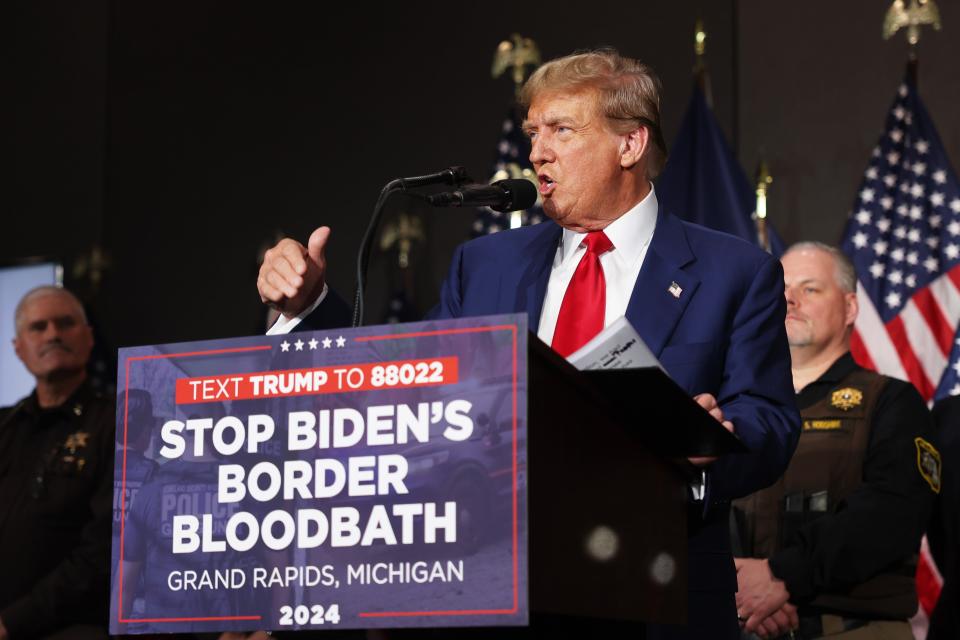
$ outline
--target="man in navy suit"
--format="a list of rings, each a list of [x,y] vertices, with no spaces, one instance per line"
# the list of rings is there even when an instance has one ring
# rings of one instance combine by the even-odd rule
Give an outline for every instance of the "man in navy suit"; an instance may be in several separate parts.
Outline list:
[[[771,484],[785,469],[799,434],[784,325],[783,273],[778,260],[739,239],[678,220],[660,208],[651,182],[667,160],[659,125],[660,85],[650,68],[607,49],[553,60],[539,68],[525,85],[521,101],[528,111],[524,127],[532,142],[531,160],[537,172],[543,208],[553,221],[480,238],[458,247],[431,319],[526,311],[540,338],[566,356],[605,326],[625,315],[674,379],[723,425],[737,434],[751,452],[719,459],[695,458],[690,461],[705,470],[705,495],[699,496],[689,521],[690,611],[688,626],[648,628],[648,638],[739,638],[734,596],[737,586],[728,533],[729,501]],[[325,328],[350,321],[346,305],[326,288],[324,250],[331,230],[322,226],[312,234],[307,246],[286,238],[266,254],[257,282],[262,299],[283,313],[271,333],[307,328]]]

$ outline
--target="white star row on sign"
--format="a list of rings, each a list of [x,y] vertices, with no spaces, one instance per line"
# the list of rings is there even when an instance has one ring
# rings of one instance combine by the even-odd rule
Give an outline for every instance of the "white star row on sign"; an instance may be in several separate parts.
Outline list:
[[[338,349],[346,346],[346,340],[342,335],[333,340],[326,336],[321,342],[314,338],[307,342],[305,342],[300,339],[293,343],[284,340],[280,345],[282,352],[289,352],[291,346],[295,347],[295,351],[302,351],[305,345],[309,346],[309,350],[316,350],[320,344],[323,349],[330,349],[335,342]]]

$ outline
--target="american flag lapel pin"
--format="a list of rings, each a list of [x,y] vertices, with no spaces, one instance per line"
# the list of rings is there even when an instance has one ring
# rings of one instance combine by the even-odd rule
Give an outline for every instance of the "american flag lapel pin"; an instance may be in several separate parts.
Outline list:
[[[682,292],[682,288],[674,281],[672,281],[670,286],[667,291],[675,298],[679,299]]]

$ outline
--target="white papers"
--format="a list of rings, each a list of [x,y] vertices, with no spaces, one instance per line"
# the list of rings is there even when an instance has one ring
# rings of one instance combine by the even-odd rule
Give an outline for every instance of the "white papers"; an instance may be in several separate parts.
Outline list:
[[[580,370],[641,368],[655,366],[662,369],[659,362],[627,319],[621,316],[598,334],[586,344],[566,359]]]

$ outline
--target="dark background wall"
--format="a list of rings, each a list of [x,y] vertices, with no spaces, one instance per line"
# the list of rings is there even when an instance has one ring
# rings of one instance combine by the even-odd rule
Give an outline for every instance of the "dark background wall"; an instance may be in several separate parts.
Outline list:
[[[354,254],[380,186],[390,179],[462,163],[479,179],[485,179],[514,89],[508,80],[490,78],[493,50],[514,31],[536,39],[545,59],[586,47],[612,45],[655,66],[664,81],[664,129],[669,143],[677,129],[692,87],[692,30],[697,15],[705,19],[715,113],[751,176],[762,153],[775,176],[769,211],[787,241],[812,238],[835,242],[902,72],[907,50],[902,37],[883,43],[879,31],[887,0],[794,3],[747,0],[654,3],[590,2],[464,4],[432,2],[338,7],[318,3],[156,2],[20,0],[3,5],[5,87],[0,123],[9,168],[0,184],[0,209],[4,214],[0,261],[46,255],[65,262],[68,276],[96,244],[106,251],[110,262],[98,289],[80,272],[71,280],[89,302],[105,339],[115,346],[248,334],[262,330],[263,312],[253,286],[260,252],[281,233],[304,239],[319,223],[332,225],[330,282],[347,296],[352,292]],[[953,159],[960,158],[957,67],[960,6],[941,1],[945,32],[925,32],[920,49],[921,91]],[[467,236],[473,216],[449,211],[423,211],[428,240],[417,253],[417,305],[431,305],[453,247]],[[378,254],[372,266],[370,318],[379,317],[390,282],[390,261]],[[421,208],[398,199],[389,214]]]

